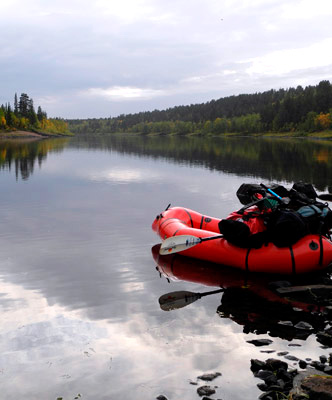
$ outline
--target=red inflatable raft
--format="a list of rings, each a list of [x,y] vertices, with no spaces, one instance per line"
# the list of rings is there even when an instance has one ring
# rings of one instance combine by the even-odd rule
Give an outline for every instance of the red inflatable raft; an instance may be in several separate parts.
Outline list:
[[[313,272],[324,269],[332,263],[332,242],[324,236],[314,235],[307,235],[292,246],[280,248],[271,243],[258,249],[251,249],[241,248],[233,245],[222,238],[218,238],[213,240],[205,241],[195,246],[182,251],[181,254],[191,257],[216,263],[230,266],[253,272],[258,272],[278,274],[299,274]],[[209,217],[188,209],[180,207],[173,207],[163,212],[157,216],[152,225],[153,230],[164,240],[173,236],[184,235],[191,235],[200,238],[204,238],[220,235],[218,225],[220,219]]]

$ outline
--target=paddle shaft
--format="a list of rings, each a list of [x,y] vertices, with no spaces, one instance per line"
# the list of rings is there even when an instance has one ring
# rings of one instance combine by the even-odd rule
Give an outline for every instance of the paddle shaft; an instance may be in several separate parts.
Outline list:
[[[221,235],[216,235],[218,236],[213,236],[204,238],[200,238],[200,242],[212,240],[222,238],[225,236]]]

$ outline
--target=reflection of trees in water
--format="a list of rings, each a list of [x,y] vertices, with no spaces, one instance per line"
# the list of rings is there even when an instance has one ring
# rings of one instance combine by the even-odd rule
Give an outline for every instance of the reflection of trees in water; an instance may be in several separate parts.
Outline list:
[[[252,138],[234,138],[168,137],[152,137],[111,135],[99,138],[92,142],[81,139],[77,140],[78,145],[87,148],[114,149],[122,153],[154,157],[192,165],[201,165],[213,170],[217,170],[240,175],[273,180],[290,182],[304,180],[312,183],[320,190],[325,190],[329,182],[328,178],[332,173],[332,142],[319,140]]]
[[[43,161],[46,159],[48,152],[53,151],[62,151],[69,139],[50,139],[52,140],[30,141],[21,141],[17,140],[13,141],[0,141],[0,168],[11,170],[14,164],[16,178],[17,180],[20,175],[23,180],[27,180],[33,172],[37,160],[39,167],[41,167]]]

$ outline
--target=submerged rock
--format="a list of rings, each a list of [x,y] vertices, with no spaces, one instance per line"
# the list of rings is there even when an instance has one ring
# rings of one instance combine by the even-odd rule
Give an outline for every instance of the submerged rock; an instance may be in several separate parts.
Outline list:
[[[284,357],[288,360],[293,361],[299,361],[299,359],[295,356],[291,355],[287,355]]]
[[[248,343],[253,344],[256,346],[266,346],[272,343],[273,343],[273,341],[269,339],[256,339],[252,340],[246,342]]]
[[[206,381],[211,381],[222,375],[220,372],[217,372],[213,373],[209,373],[196,377],[199,379]]]
[[[208,396],[216,393],[215,389],[211,388],[211,386],[205,385],[206,386],[202,386],[197,389],[197,392],[199,396]]]
[[[168,400],[164,395],[160,395],[155,398],[158,400]]]

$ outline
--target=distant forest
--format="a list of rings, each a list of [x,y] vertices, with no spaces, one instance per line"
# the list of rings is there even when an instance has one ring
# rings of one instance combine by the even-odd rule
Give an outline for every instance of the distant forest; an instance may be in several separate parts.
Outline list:
[[[125,133],[156,134],[213,134],[238,133],[251,134],[272,132],[301,132],[305,133],[323,131],[332,129],[332,86],[329,81],[325,80],[314,86],[301,87],[275,90],[252,94],[244,94],[212,100],[206,103],[175,107],[164,110],[157,110],[124,115],[111,118],[89,119],[77,119],[67,120],[70,131],[77,134],[103,134],[121,132]]]
[[[68,134],[68,125],[64,120],[59,118],[51,119],[47,118],[47,113],[39,106],[36,113],[34,106],[33,99],[23,92],[18,100],[17,93],[14,97],[14,104],[13,108],[9,102],[0,106],[0,131],[30,130],[41,133]]]

